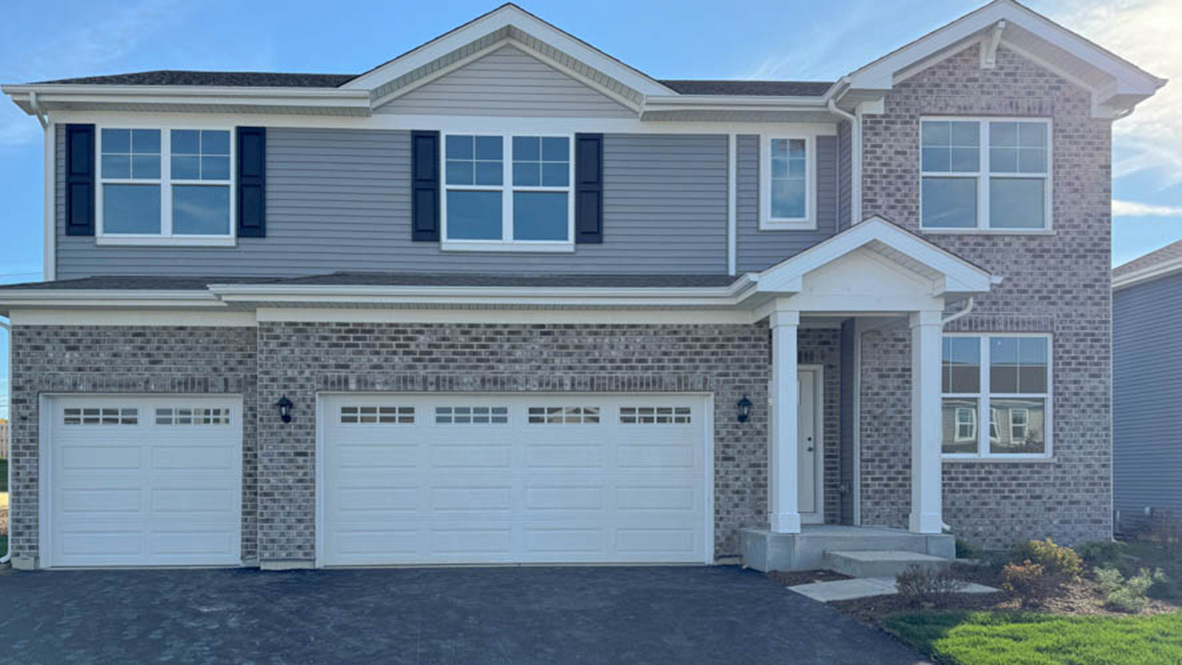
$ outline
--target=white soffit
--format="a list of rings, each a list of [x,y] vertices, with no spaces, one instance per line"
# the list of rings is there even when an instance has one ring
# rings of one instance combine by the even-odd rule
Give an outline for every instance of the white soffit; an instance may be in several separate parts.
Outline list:
[[[1124,110],[1150,96],[1167,81],[1154,76],[1077,34],[1012,0],[996,0],[930,33],[851,73],[847,78],[850,90],[863,95],[870,91],[888,91],[896,83],[967,47],[987,42],[994,28],[1004,21],[1001,44],[1045,66],[1050,70],[1092,91],[1096,107],[1111,106],[1113,110]]]
[[[864,248],[913,273],[935,283],[933,295],[986,293],[997,280],[986,271],[879,217],[872,217],[783,262],[764,271],[757,276],[758,291],[769,293],[796,293],[802,291],[804,276]]]

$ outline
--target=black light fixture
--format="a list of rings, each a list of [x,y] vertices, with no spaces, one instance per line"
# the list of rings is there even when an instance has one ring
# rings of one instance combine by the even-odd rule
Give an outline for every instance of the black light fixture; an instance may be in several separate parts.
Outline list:
[[[293,404],[284,394],[275,405],[279,410],[280,417],[283,423],[290,423],[292,418],[291,415]]]
[[[753,404],[745,394],[737,403],[738,415],[738,422],[742,423],[748,420],[752,406]]]

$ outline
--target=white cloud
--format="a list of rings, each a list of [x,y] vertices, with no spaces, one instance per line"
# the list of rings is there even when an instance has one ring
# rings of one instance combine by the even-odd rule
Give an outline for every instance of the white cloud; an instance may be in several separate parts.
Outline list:
[[[1182,206],[1155,205],[1131,201],[1112,200],[1112,215],[1116,217],[1182,217]]]
[[[1057,21],[1159,77],[1171,79],[1154,97],[1138,106],[1134,114],[1114,124],[1114,142],[1121,153],[1113,166],[1114,178],[1145,172],[1165,187],[1182,183],[1182,38],[1182,9],[1176,0],[1047,0],[1036,8]]]

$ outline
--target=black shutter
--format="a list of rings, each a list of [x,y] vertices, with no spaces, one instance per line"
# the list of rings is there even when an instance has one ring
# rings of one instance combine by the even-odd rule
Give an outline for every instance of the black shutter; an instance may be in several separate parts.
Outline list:
[[[440,134],[436,131],[413,131],[412,136],[412,241],[440,241],[440,171],[439,166]]]
[[[94,220],[95,182],[95,126],[91,124],[70,124],[65,126],[66,132],[65,151],[66,173],[66,235],[75,236],[93,236],[95,232]]]
[[[603,134],[577,134],[575,154],[576,163],[575,176],[575,242],[582,244],[599,244],[603,243],[602,220],[602,192],[603,169],[602,150]]]
[[[238,127],[236,131],[237,151],[237,236],[259,238],[266,236],[265,186],[266,130],[262,127]]]

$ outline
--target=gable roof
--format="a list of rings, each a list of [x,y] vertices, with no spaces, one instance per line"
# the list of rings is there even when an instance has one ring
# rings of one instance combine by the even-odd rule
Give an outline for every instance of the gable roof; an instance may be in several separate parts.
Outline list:
[[[891,89],[895,83],[965,48],[980,44],[983,66],[988,66],[988,53],[1002,44],[1093,93],[1094,111],[1099,115],[1124,112],[1151,95],[1166,82],[1059,24],[1013,0],[994,0],[988,4],[901,47],[856,70],[843,78],[843,93],[853,91],[853,99],[873,98],[875,93]]]
[[[1113,289],[1119,289],[1139,283],[1182,272],[1182,239],[1116,267],[1113,271]]]
[[[848,111],[861,102],[877,102],[900,80],[955,52],[980,44],[984,67],[989,50],[1001,43],[1091,91],[1097,117],[1120,117],[1166,82],[1012,0],[994,1],[852,72],[835,83],[811,81],[658,80],[509,2],[359,75],[268,72],[202,72],[166,70],[63,79],[2,87],[27,114],[38,114],[59,109],[218,110],[226,112],[263,108],[272,113],[314,113],[326,115],[370,115],[373,109],[508,43],[639,113],[640,119],[776,120],[830,118],[824,108],[832,99]]]

